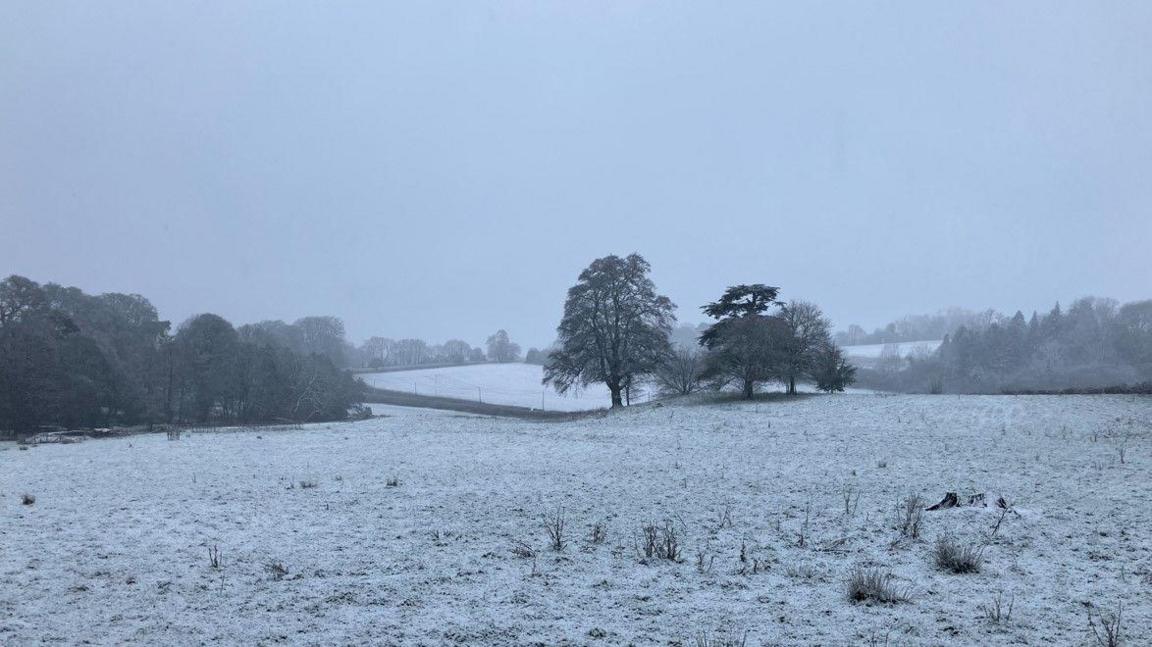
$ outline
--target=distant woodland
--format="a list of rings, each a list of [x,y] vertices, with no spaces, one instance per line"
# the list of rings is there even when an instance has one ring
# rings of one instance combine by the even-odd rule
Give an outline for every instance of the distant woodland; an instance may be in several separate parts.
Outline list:
[[[169,322],[160,320],[153,305],[143,296],[117,293],[89,295],[76,288],[50,284],[41,285],[18,275],[0,281],[0,431],[25,433],[48,427],[100,427],[165,423],[210,423],[301,422],[345,419],[357,400],[359,385],[342,367],[345,342],[343,324],[334,317],[309,317],[293,322],[269,321],[237,328],[216,314],[203,314],[190,318],[173,331]]]
[[[1112,299],[1089,297],[1076,300],[1066,310],[1058,304],[1046,314],[1033,313],[1029,318],[1019,311],[1010,317],[989,310],[978,315],[955,310],[942,317],[909,318],[874,333],[861,343],[906,341],[905,337],[943,340],[937,351],[920,357],[882,356],[878,367],[857,372],[860,385],[901,391],[979,393],[1113,390],[1117,392],[1152,391],[1152,299],[1122,304]],[[844,339],[848,333],[838,333],[838,339]],[[955,329],[946,326],[962,321]]]

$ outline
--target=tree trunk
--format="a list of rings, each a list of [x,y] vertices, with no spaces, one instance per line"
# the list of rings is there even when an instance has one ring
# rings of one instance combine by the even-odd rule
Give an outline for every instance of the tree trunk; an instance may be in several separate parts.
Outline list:
[[[611,395],[611,406],[613,409],[622,407],[623,405],[621,394],[621,388],[619,384],[615,383],[609,383],[608,385]]]
[[[743,398],[749,400],[753,398],[754,392],[754,381],[750,380],[744,380],[743,387]]]
[[[796,394],[796,380],[795,376],[789,376],[789,381],[788,385],[787,394],[792,395]]]

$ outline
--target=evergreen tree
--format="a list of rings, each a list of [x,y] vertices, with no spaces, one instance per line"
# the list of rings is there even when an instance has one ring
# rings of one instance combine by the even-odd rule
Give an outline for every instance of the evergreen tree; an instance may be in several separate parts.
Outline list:
[[[779,377],[785,358],[785,350],[791,338],[791,331],[786,321],[781,318],[762,314],[775,303],[779,289],[762,284],[730,286],[717,301],[701,307],[705,314],[717,320],[700,335],[699,343],[709,351],[706,360],[705,376],[738,381],[744,398],[751,399],[755,392],[755,384]]]
[[[828,393],[837,392],[842,392],[855,381],[856,368],[846,361],[841,350],[834,344],[825,344],[814,355],[811,373],[817,389]]]

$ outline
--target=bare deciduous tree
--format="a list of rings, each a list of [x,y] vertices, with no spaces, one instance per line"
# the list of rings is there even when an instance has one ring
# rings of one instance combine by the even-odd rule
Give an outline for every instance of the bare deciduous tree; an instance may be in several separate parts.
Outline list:
[[[831,345],[830,323],[818,306],[809,302],[793,300],[783,305],[779,316],[788,325],[789,337],[781,353],[780,372],[781,379],[786,383],[788,394],[796,394],[796,379],[810,374],[815,366],[819,351]]]
[[[508,334],[505,330],[501,329],[487,339],[488,359],[493,362],[504,363],[517,361],[520,356],[520,346],[511,341]]]
[[[678,395],[688,395],[700,389],[704,365],[703,355],[698,349],[690,348],[679,348],[655,371],[655,376],[662,390],[667,393]]]

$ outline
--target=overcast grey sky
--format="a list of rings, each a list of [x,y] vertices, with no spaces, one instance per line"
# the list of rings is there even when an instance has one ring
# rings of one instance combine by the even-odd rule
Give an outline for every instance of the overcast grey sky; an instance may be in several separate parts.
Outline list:
[[[681,320],[700,321],[698,307],[733,282],[765,282],[822,305],[840,329],[855,321],[871,328],[901,315],[946,307],[1047,308],[1054,302],[1092,293],[1127,300],[1152,297],[1152,2],[490,2],[11,2],[0,3],[0,272],[105,291],[144,293],[175,323],[196,312],[214,311],[238,323],[321,313],[342,316],[351,336],[461,337],[475,344],[501,326],[527,347],[551,341],[567,288],[590,259],[638,251],[651,261],[656,284],[680,306]]]

